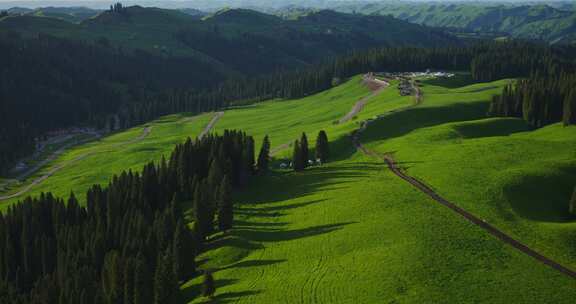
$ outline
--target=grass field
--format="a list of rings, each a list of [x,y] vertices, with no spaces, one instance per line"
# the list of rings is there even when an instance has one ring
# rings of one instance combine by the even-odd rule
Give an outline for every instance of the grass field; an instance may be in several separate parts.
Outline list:
[[[194,137],[198,135],[211,118],[212,114],[208,113],[195,117],[189,117],[185,114],[168,116],[145,125],[151,128],[150,134],[140,141],[136,140],[142,135],[144,127],[138,127],[86,144],[71,149],[59,157],[55,161],[28,178],[23,184],[12,188],[0,195],[15,193],[25,185],[48,172],[53,168],[63,164],[68,164],[42,183],[33,188],[28,194],[33,195],[49,191],[59,196],[68,196],[71,190],[78,194],[80,200],[84,202],[84,194],[90,186],[97,183],[104,184],[115,174],[119,174],[122,170],[133,169],[140,170],[146,162],[160,159],[163,154],[167,157],[177,143],[181,143],[188,137]],[[0,202],[0,211],[6,207],[24,197],[20,197]],[[79,160],[75,160],[84,155],[88,156]]]
[[[572,268],[576,268],[576,221],[568,212],[568,204],[576,179],[576,128],[557,124],[533,131],[520,119],[502,118],[484,119],[485,103],[475,103],[473,98],[461,97],[459,93],[434,86],[424,86],[425,102],[421,107],[393,115],[376,123],[369,129],[364,138],[370,147],[380,152],[393,152],[395,156],[407,169],[409,173],[423,180],[446,197],[485,219],[543,253],[553,257]],[[458,94],[458,98],[442,98],[448,94]],[[469,89],[480,89],[482,84]],[[444,123],[437,123],[437,119],[442,119]],[[401,121],[403,128],[397,127]]]
[[[198,260],[201,268],[215,270],[217,291],[213,302],[264,303],[573,303],[576,293],[573,280],[504,244],[432,200],[389,172],[381,160],[369,158],[355,151],[348,136],[360,121],[394,110],[398,110],[371,124],[360,139],[377,152],[391,152],[409,173],[422,179],[443,195],[554,259],[576,269],[572,236],[576,225],[562,207],[574,185],[576,136],[575,128],[555,125],[531,132],[521,120],[502,118],[485,119],[488,99],[506,84],[507,80],[465,86],[463,82],[422,81],[424,99],[421,105],[405,109],[413,103],[413,98],[399,96],[394,84],[371,100],[355,120],[339,125],[332,123],[347,113],[356,101],[370,92],[361,85],[360,76],[325,92],[297,100],[277,100],[226,111],[214,130],[241,129],[254,136],[259,147],[263,135],[269,134],[274,147],[293,141],[305,130],[312,145],[319,129],[327,130],[333,162],[298,173],[276,170],[266,177],[256,177],[248,188],[235,195],[237,204],[235,228],[225,235],[216,234]],[[128,167],[137,168],[171,150],[175,143],[200,132],[213,115],[205,114],[189,121],[177,114],[150,123],[153,132],[141,142],[117,146],[141,135],[142,126],[72,150],[57,161],[64,162],[90,151],[98,152],[64,169],[39,186],[34,192],[51,190],[62,196],[72,188],[78,193],[94,182],[105,182],[112,174]],[[200,291],[200,278],[182,284],[182,302],[211,302],[197,297]],[[289,156],[292,149],[284,149],[276,158]]]
[[[251,188],[238,196],[237,225],[231,234],[216,236],[202,260],[202,268],[214,269],[219,289],[215,299],[219,302],[263,303],[571,303],[576,293],[572,280],[505,245],[415,190],[390,173],[381,162],[355,153],[344,134],[355,124],[333,126],[327,116],[323,123],[332,140],[331,147],[336,153],[336,161],[324,167],[310,169],[303,173],[277,172],[273,177],[258,179]],[[487,100],[508,82],[502,81],[461,87],[437,81],[423,81],[424,103],[418,107],[392,114],[370,126],[362,139],[379,152],[394,152],[399,162],[408,168],[408,172],[424,178],[441,193],[507,231],[514,226],[513,235],[553,258],[574,267],[573,249],[567,241],[575,226],[567,220],[565,210],[556,216],[564,219],[555,228],[544,223],[530,223],[515,206],[522,202],[524,207],[546,204],[545,195],[533,196],[525,203],[522,199],[539,191],[533,184],[525,184],[522,180],[531,180],[531,173],[517,168],[538,168],[533,161],[542,158],[568,169],[557,171],[556,179],[549,180],[540,188],[551,192],[558,204],[566,204],[573,176],[558,174],[576,167],[569,159],[576,141],[574,129],[554,125],[538,131],[530,131],[522,121],[513,119],[485,119]],[[249,127],[257,121],[275,138],[293,138],[302,129],[320,128],[320,120],[307,118],[308,111],[285,112],[270,123],[262,122],[267,104],[236,114],[235,119]],[[400,98],[394,90],[389,90],[362,112],[362,119],[410,104],[411,100]],[[198,294],[200,283],[197,278],[182,286],[184,301]],[[507,176],[501,168],[505,167],[516,174],[495,180],[480,168]],[[530,142],[517,147],[508,141],[509,137]],[[480,202],[494,210],[473,208],[470,204]],[[285,121],[290,131],[272,132]],[[526,187],[535,192],[525,194],[510,187]],[[499,197],[503,193],[523,194],[520,198]],[[493,211],[507,209],[515,215]],[[330,111],[340,109],[332,103]],[[547,147],[548,141],[558,143]]]

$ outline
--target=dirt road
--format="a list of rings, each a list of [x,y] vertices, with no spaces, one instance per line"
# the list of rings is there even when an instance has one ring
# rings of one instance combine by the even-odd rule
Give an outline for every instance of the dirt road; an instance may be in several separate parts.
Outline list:
[[[28,192],[35,186],[41,183],[48,178],[60,170],[91,155],[101,152],[101,151],[97,152],[88,152],[78,156],[71,160],[58,165],[51,169],[43,175],[35,179],[29,184],[17,192],[13,194],[2,196],[0,196],[0,201],[6,200],[18,197]],[[152,129],[152,126],[148,126],[143,129],[141,134],[137,137],[128,141],[116,144],[113,147],[123,146],[136,143],[146,138],[150,133]],[[39,166],[42,166],[50,161],[54,159],[59,155],[63,153],[64,146],[58,155],[53,154],[51,159],[47,159]]]
[[[387,87],[389,86],[389,83],[375,78],[372,73],[369,73],[363,76],[363,82],[372,92],[372,93],[362,98],[354,104],[352,108],[345,116],[341,118],[338,122],[340,124],[344,123],[350,120],[358,113],[363,109],[365,105],[370,99],[379,94]]]
[[[279,152],[290,147],[292,144],[290,143],[287,143],[277,146],[270,150],[269,155],[272,156],[276,155]]]
[[[216,112],[211,120],[206,126],[202,132],[198,135],[198,139],[202,139],[205,135],[207,135],[218,121],[224,114],[224,112]]]
[[[365,147],[360,141],[359,137],[360,133],[366,129],[368,123],[364,122],[359,129],[355,130],[351,135],[354,146],[365,154],[375,158],[382,159],[390,170],[397,176],[407,182],[420,191],[439,203],[450,209],[468,221],[479,227],[505,243],[540,262],[549,266],[572,278],[576,279],[576,271],[572,270],[549,258],[543,255],[490,224],[444,198],[428,186],[423,182],[411,176],[402,170],[390,154],[381,155]],[[422,103],[422,95],[419,88],[415,86],[417,88],[415,96],[415,105]]]

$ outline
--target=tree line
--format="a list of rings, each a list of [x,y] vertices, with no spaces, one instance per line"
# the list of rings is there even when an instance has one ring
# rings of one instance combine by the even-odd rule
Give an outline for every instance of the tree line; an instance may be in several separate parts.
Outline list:
[[[322,129],[318,134],[316,140],[314,159],[310,159],[310,153],[308,145],[308,141],[307,136],[305,132],[303,132],[299,140],[295,140],[293,147],[292,166],[295,171],[302,171],[306,168],[315,163],[322,164],[326,163],[328,161],[329,153],[329,144],[326,132]]]
[[[500,95],[493,96],[488,113],[490,116],[497,116],[516,117],[524,119],[531,127],[538,128],[550,124],[562,121],[564,125],[569,125],[576,124],[576,73],[561,73],[558,75],[546,75],[536,74],[529,78],[515,81],[507,85]]]
[[[527,77],[531,74],[550,75],[575,72],[575,46],[556,46],[552,47],[520,42],[494,43],[482,43],[466,47],[422,48],[396,47],[353,52],[311,67],[294,70],[285,70],[261,76],[232,76],[219,74],[210,64],[194,58],[162,57],[139,51],[129,51],[112,47],[104,41],[84,43],[43,35],[31,39],[20,37],[16,34],[0,35],[0,162],[0,173],[12,167],[17,159],[34,151],[35,139],[44,136],[48,131],[75,126],[91,126],[102,129],[126,128],[146,122],[166,114],[185,112],[197,113],[235,105],[249,104],[273,98],[297,98],[310,95],[333,87],[335,79],[343,79],[361,73],[373,71],[411,71],[429,69],[461,70],[471,71],[473,78],[482,81],[514,77]]]
[[[0,303],[101,303],[146,304],[174,303],[178,297],[180,282],[197,274],[195,259],[207,237],[216,230],[225,231],[232,227],[233,215],[232,189],[242,187],[255,172],[253,138],[239,131],[227,131],[221,136],[209,136],[177,145],[168,159],[145,165],[141,172],[125,171],[113,177],[106,186],[94,185],[87,191],[85,208],[72,192],[66,201],[47,193],[33,198],[29,197],[0,214]],[[191,201],[191,219],[183,213]]]

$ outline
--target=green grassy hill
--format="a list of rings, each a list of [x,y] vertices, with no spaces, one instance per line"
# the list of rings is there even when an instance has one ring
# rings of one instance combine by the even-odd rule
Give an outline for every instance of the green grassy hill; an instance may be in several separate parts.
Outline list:
[[[576,176],[574,156],[576,133],[573,127],[553,125],[532,132],[521,120],[485,117],[490,96],[499,92],[508,80],[467,85],[458,79],[448,81],[422,80],[423,102],[412,108],[413,97],[399,95],[394,82],[378,96],[372,98],[354,120],[339,125],[332,123],[347,113],[355,102],[370,93],[357,76],[332,89],[300,100],[274,100],[250,106],[227,110],[216,124],[216,132],[229,128],[242,129],[255,137],[258,144],[266,133],[270,136],[273,148],[292,141],[305,130],[312,143],[318,129],[327,130],[333,162],[298,173],[279,170],[276,162],[271,176],[259,177],[244,191],[236,195],[236,225],[230,233],[213,235],[199,262],[201,269],[214,269],[217,287],[215,301],[246,303],[473,303],[572,303],[576,292],[573,280],[506,245],[418,191],[391,173],[380,159],[370,158],[354,150],[348,135],[361,121],[379,114],[389,114],[371,123],[360,139],[364,144],[381,153],[391,153],[407,172],[423,180],[442,195],[532,247],[574,269],[576,265],[573,237],[576,222],[566,214],[566,204]],[[64,196],[71,189],[78,193],[94,182],[104,182],[113,172],[128,167],[135,168],[169,151],[174,143],[199,133],[213,115],[205,114],[190,120],[176,114],[147,124],[152,127],[150,135],[138,143],[124,144],[142,133],[142,128],[136,128],[75,149],[62,156],[55,164],[65,162],[89,151],[96,153],[60,171],[36,188],[34,192],[50,190]],[[200,293],[200,280],[194,279],[181,286],[183,302],[189,302]],[[287,147],[274,158],[281,159],[291,154]]]

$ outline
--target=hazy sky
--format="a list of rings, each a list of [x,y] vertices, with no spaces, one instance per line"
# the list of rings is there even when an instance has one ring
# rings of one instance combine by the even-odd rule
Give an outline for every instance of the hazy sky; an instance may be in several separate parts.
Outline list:
[[[144,6],[152,6],[172,8],[187,7],[195,7],[200,8],[229,6],[282,6],[290,4],[305,6],[313,6],[318,7],[327,6],[331,3],[336,2],[372,2],[381,1],[396,2],[400,1],[449,2],[546,2],[576,2],[576,0],[558,1],[541,1],[519,0],[167,0],[128,0],[124,1],[114,0],[24,0],[20,1],[8,0],[0,0],[0,9],[4,9],[17,6],[22,7],[68,6],[83,6],[95,8],[107,8],[111,3],[120,2],[126,5],[133,5],[138,4]]]

